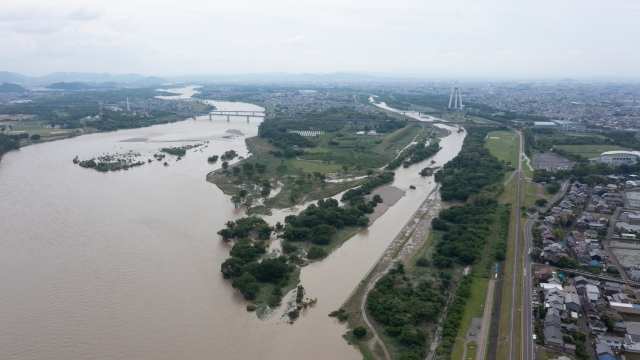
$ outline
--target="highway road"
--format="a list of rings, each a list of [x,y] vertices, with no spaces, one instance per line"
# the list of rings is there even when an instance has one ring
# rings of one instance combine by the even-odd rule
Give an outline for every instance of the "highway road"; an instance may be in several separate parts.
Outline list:
[[[532,227],[534,223],[538,218],[538,213],[535,213],[527,222],[524,227],[524,233],[525,243],[523,257],[524,272],[523,277],[522,316],[522,360],[531,360],[535,359],[534,349],[535,345],[533,341],[533,325],[531,321],[533,314],[531,305],[533,288],[532,276],[531,259],[529,254],[533,247]],[[564,195],[570,183],[570,180],[565,180],[557,194],[550,200],[546,206],[540,209],[541,212],[546,212],[549,206],[551,206]]]

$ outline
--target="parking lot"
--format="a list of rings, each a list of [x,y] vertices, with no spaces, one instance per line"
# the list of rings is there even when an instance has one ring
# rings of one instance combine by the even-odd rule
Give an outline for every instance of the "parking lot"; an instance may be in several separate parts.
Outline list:
[[[573,167],[575,163],[567,159],[557,155],[550,153],[536,153],[533,158],[533,163],[534,169],[559,170],[564,170],[569,169]]]

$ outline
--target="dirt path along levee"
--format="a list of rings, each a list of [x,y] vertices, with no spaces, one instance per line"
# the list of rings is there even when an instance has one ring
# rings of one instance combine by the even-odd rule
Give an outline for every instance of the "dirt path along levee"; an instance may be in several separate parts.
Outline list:
[[[374,336],[365,344],[374,353],[376,344],[380,344],[386,358],[390,360],[390,355],[384,343],[380,338],[366,313],[366,299],[369,292],[373,287],[378,279],[382,276],[398,261],[407,264],[418,252],[428,237],[432,219],[437,216],[441,207],[441,202],[438,190],[440,186],[436,186],[429,194],[398,234],[385,250],[376,263],[365,276],[359,285],[346,300],[342,307],[349,313],[360,316]]]

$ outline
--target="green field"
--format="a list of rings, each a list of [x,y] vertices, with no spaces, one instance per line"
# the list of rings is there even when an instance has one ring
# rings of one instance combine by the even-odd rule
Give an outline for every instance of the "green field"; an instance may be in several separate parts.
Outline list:
[[[536,348],[537,355],[537,359],[541,360],[545,360],[558,359],[559,357],[564,355],[570,359],[574,360],[576,358],[575,357],[564,353],[560,353],[538,346]]]
[[[487,294],[488,284],[489,280],[486,278],[479,278],[475,277],[471,286],[471,295],[467,301],[458,332],[457,337],[451,357],[453,359],[461,359],[463,354],[464,340],[471,324],[472,318],[482,318],[484,310],[484,306]],[[475,333],[479,333],[483,329],[473,329]],[[476,342],[472,342],[475,350],[477,346]],[[469,356],[469,351],[467,351],[467,357],[475,358],[475,356]]]
[[[499,160],[503,160],[512,166],[517,167],[518,161],[520,141],[519,135],[514,137],[517,133],[514,131],[497,131],[489,133],[486,142],[486,147],[488,148],[492,155],[496,156]]]
[[[324,164],[317,162],[313,161],[295,160],[286,161],[286,165],[291,167],[295,169],[302,169],[303,172],[307,173],[311,173],[318,172],[324,174],[338,171],[342,171],[342,166],[335,164]]]
[[[444,120],[452,122],[471,122],[491,124],[498,124],[497,122],[482,118],[468,115],[463,112],[454,112],[452,113],[446,113],[440,114],[436,116]]]
[[[598,145],[554,145],[553,148],[556,149],[561,149],[577,155],[580,155],[589,158],[597,157],[601,155],[601,153],[606,151],[623,150],[629,150],[620,146],[612,145],[604,145],[600,144]]]

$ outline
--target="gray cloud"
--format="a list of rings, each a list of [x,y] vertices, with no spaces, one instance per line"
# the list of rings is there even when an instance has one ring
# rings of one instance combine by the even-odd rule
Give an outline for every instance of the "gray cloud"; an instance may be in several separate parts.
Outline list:
[[[313,0],[302,2],[286,0],[238,0],[230,2],[139,0],[95,0],[89,5],[81,0],[57,0],[55,6],[32,0],[15,1],[0,0],[0,47],[13,50],[0,52],[0,69],[36,75],[56,71],[106,71],[114,73],[173,74],[288,71],[299,72],[367,71],[431,76],[516,74],[526,76],[565,76],[640,75],[640,49],[633,44],[640,43],[640,2],[629,0],[610,0],[605,5],[599,0],[580,0],[521,2],[506,2],[499,0],[460,0],[444,1],[426,0],[370,1],[366,3],[356,0]]]

